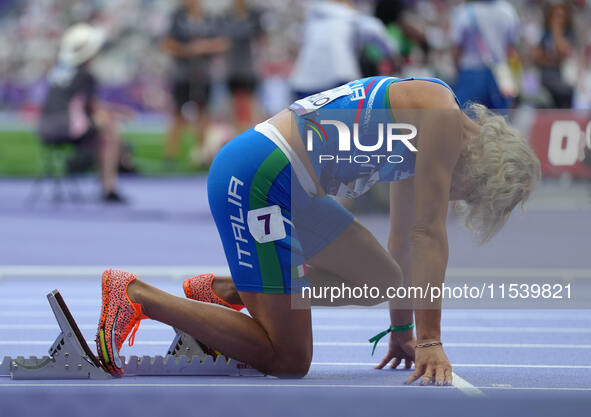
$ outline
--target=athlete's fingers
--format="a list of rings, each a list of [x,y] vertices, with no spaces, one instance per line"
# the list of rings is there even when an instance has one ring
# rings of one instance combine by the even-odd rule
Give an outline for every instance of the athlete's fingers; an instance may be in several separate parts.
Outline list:
[[[405,369],[410,369],[412,365],[413,361],[412,359],[406,358],[405,361]]]
[[[395,358],[391,365],[390,366],[391,369],[395,369],[399,366],[401,362],[401,358]]]
[[[433,379],[434,371],[434,370],[431,365],[428,365],[426,370],[424,373],[422,378],[420,382],[420,385],[427,385],[431,383]]]
[[[391,359],[393,359],[393,356],[389,354],[386,354],[380,363],[373,368],[376,369],[381,369],[390,362]]]
[[[421,367],[415,367],[415,370],[411,375],[405,382],[405,384],[410,384],[417,380],[424,372],[424,366],[419,366]]]
[[[445,385],[452,385],[453,381],[453,376],[452,369],[450,368],[446,368],[444,372],[445,377],[444,384]]]
[[[435,385],[441,386],[442,385],[443,385],[445,378],[445,371],[443,367],[439,367],[436,369],[435,378]]]

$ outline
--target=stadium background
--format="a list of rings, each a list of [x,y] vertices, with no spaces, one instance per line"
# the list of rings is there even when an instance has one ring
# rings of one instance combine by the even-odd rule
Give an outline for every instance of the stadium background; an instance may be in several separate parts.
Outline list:
[[[170,16],[179,3],[165,0],[99,0],[84,2],[69,0],[1,0],[0,6],[0,171],[3,176],[35,176],[41,172],[41,151],[35,131],[39,108],[47,91],[46,74],[54,64],[62,33],[72,23],[92,19],[108,31],[109,46],[91,65],[99,81],[101,99],[129,105],[138,111],[136,117],[122,125],[124,140],[131,144],[139,172],[148,175],[185,174],[204,170],[191,162],[190,151],[192,140],[185,136],[179,163],[172,169],[162,163],[167,117],[171,104],[169,85],[170,59],[160,46],[160,40],[167,33]],[[263,36],[256,40],[255,56],[259,82],[257,90],[258,120],[284,107],[292,99],[289,77],[300,46],[302,26],[308,1],[288,0],[254,0],[247,3],[260,11]],[[531,52],[543,34],[543,1],[515,0],[510,2],[516,8],[520,19],[519,50],[522,61],[513,68],[521,84],[519,103],[512,112],[515,122],[528,136],[543,162],[548,160],[549,134],[554,120],[577,120],[584,134],[589,117],[586,112],[536,113],[534,109],[553,106],[540,82],[539,71],[531,57]],[[404,21],[420,33],[420,42],[411,41],[410,51],[398,61],[395,75],[438,76],[452,85],[456,74],[449,37],[450,17],[459,0],[420,1],[422,0],[399,1],[404,9]],[[591,6],[585,1],[571,2],[574,11],[576,40],[574,53],[564,74],[574,88],[573,108],[588,110],[591,106],[591,24]],[[234,134],[224,121],[228,118],[228,91],[225,81],[224,60],[222,56],[214,61],[214,87],[210,106],[215,122],[209,132],[210,145],[217,150],[218,142]],[[584,139],[572,138],[580,150],[575,161],[557,168],[545,164],[545,176],[560,176],[565,172],[576,177],[591,177],[591,170],[580,163]],[[229,12],[232,0],[205,0],[202,5],[208,14],[219,15]],[[371,15],[375,5],[372,0],[357,0],[354,6]],[[566,144],[559,141],[562,149],[570,147]]]

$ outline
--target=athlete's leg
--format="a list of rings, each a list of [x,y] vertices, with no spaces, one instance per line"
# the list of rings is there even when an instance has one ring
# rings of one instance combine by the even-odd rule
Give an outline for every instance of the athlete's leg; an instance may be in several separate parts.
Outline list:
[[[351,286],[358,284],[346,281],[346,279],[324,269],[307,265],[307,275],[309,282],[310,288],[320,288],[312,293],[319,294],[323,287],[340,287],[342,284]],[[220,298],[226,302],[233,305],[243,305],[240,295],[236,288],[232,279],[230,276],[215,276],[213,280],[212,291]],[[338,306],[351,305],[352,300],[346,299],[339,299],[331,300],[327,298],[313,298],[311,301],[312,306]]]
[[[303,377],[307,372],[312,358],[312,337],[310,313],[309,309],[291,310],[290,294],[269,294],[246,292],[241,292],[240,297],[247,307],[252,317],[217,305],[190,300],[172,295],[136,279],[128,286],[128,295],[132,302],[141,303],[143,313],[151,318],[184,331],[206,345],[221,352],[225,355],[246,363],[263,372],[280,377]]]
[[[310,274],[310,282],[314,281],[314,285],[331,285],[337,277],[349,285],[362,287],[366,284],[370,287],[380,287],[381,294],[385,294],[386,288],[400,285],[402,281],[402,273],[398,264],[376,239],[371,232],[355,219],[333,241],[317,254],[310,258],[307,263],[316,268],[316,276]],[[381,299],[363,299],[351,300],[360,305],[371,305],[385,301]]]
[[[369,287],[376,287],[380,289],[380,294],[384,295],[387,288],[400,285],[402,281],[402,273],[398,264],[376,239],[371,232],[355,219],[329,244],[306,262],[311,266],[307,272],[310,287],[338,286],[343,285],[364,287],[365,283]],[[232,304],[240,304],[240,297],[230,277],[219,277],[215,276],[213,284],[213,290],[220,298]],[[362,298],[360,299],[341,299],[332,301],[325,299],[313,299],[313,305],[329,305],[333,306],[354,304],[363,305],[373,305],[385,301],[380,298]]]

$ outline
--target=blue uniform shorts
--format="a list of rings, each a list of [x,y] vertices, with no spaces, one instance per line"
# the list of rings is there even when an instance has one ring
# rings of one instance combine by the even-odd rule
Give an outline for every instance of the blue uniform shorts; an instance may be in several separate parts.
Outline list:
[[[353,215],[334,199],[328,195],[321,198],[310,196],[304,191],[294,173],[288,158],[275,143],[261,133],[251,129],[231,140],[217,155],[210,169],[208,180],[208,197],[211,211],[218,229],[235,286],[240,291],[271,293],[289,293],[303,286],[308,286],[304,267],[306,260],[318,253],[337,237],[353,220]]]

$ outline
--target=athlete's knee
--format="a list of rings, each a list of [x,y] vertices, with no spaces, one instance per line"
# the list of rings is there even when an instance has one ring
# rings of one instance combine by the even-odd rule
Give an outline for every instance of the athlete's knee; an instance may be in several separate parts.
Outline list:
[[[312,349],[303,349],[299,351],[293,351],[275,355],[271,369],[268,373],[279,378],[302,378],[307,375],[311,365],[312,359]]]
[[[312,353],[308,354],[286,355],[277,359],[273,367],[274,369],[270,373],[275,376],[281,378],[301,378],[305,377],[310,369],[310,365],[312,364]]]

